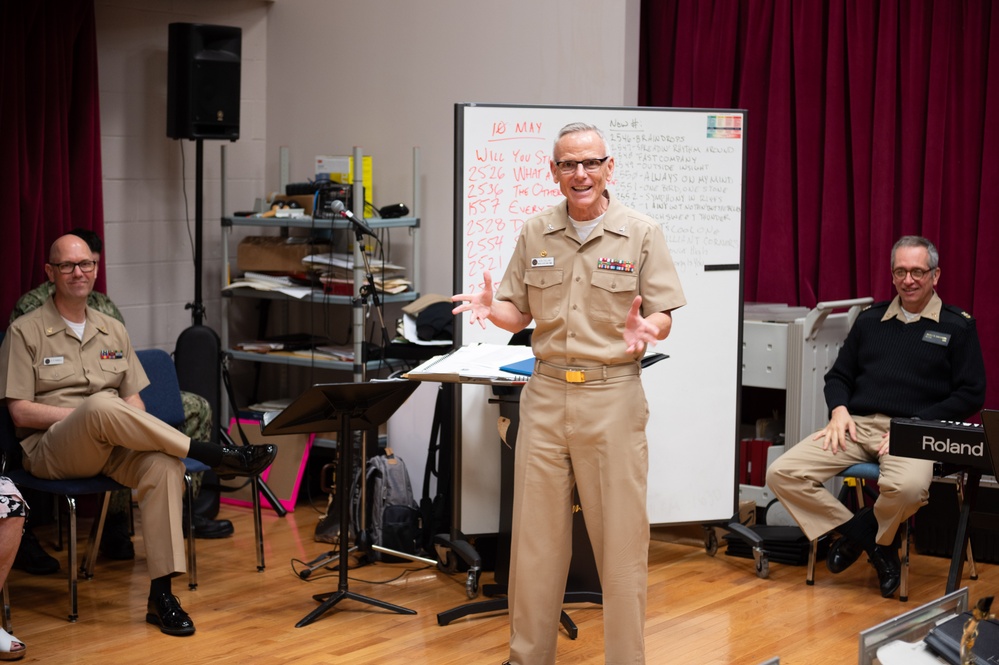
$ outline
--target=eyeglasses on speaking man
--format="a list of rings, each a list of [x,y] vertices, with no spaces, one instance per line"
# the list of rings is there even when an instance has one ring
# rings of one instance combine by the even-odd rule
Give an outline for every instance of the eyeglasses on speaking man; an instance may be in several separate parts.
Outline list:
[[[577,160],[570,160],[556,161],[555,165],[563,175],[569,175],[575,173],[579,165],[582,165],[584,171],[591,173],[597,172],[600,168],[609,158],[609,155],[602,158],[594,158],[576,161]]]

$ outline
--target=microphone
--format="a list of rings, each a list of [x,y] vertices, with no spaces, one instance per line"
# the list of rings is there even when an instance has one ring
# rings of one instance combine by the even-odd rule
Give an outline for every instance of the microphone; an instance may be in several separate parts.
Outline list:
[[[337,199],[331,202],[330,207],[333,213],[346,218],[352,222],[361,233],[377,238],[376,234],[371,227],[366,224],[363,220],[355,216],[353,212],[346,208],[343,202]]]

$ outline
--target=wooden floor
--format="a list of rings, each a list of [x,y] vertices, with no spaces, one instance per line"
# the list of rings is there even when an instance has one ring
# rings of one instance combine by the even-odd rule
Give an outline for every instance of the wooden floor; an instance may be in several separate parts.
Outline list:
[[[174,580],[175,591],[197,625],[197,634],[187,638],[168,637],[143,621],[148,583],[141,538],[136,536],[137,559],[133,562],[98,561],[95,579],[80,582],[80,617],[77,623],[67,623],[66,574],[36,577],[14,570],[9,580],[15,634],[28,644],[29,656],[21,662],[94,663],[283,663],[497,665],[507,657],[508,622],[505,612],[472,616],[440,627],[436,613],[467,603],[464,574],[448,575],[417,563],[368,565],[350,571],[350,591],[417,610],[417,615],[400,615],[346,599],[309,626],[296,629],[295,624],[317,606],[312,595],[337,589],[336,571],[317,571],[307,583],[296,574],[291,561],[313,559],[331,547],[312,539],[318,512],[305,505],[282,519],[265,510],[266,570],[257,573],[249,510],[223,506],[221,516],[234,521],[236,536],[220,540],[197,540],[200,587],[188,591],[185,576]],[[781,665],[856,663],[858,632],[944,594],[948,561],[942,558],[913,555],[909,603],[879,597],[874,570],[862,562],[836,577],[820,565],[814,587],[804,585],[805,568],[771,563],[768,579],[757,578],[752,561],[723,555],[708,556],[702,547],[653,540],[650,555],[649,604],[646,630],[648,663],[743,663],[751,665],[779,656]],[[559,634],[559,663],[602,664],[602,613],[600,607],[580,604],[567,607],[580,632],[576,641]],[[999,593],[999,565],[981,564],[978,581],[966,581],[973,599]],[[54,537],[51,526],[37,532],[45,544]]]

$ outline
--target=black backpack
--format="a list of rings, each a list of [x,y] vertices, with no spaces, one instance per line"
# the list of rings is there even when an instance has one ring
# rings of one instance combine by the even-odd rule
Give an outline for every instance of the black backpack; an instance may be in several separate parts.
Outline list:
[[[351,493],[351,525],[359,547],[363,552],[372,544],[406,554],[418,554],[421,539],[419,509],[415,500],[409,475],[403,460],[393,454],[390,448],[386,448],[385,454],[373,457],[367,462],[365,498],[365,529],[361,530],[361,510],[360,471],[356,474]],[[374,559],[387,562],[400,562],[406,560],[376,551],[371,553]]]

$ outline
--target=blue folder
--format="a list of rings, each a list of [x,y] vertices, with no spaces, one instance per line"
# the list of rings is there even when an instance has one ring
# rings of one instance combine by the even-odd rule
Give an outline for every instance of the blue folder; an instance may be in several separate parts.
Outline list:
[[[500,367],[500,370],[509,373],[526,376],[532,375],[535,362],[535,358],[531,357],[521,361]],[[641,364],[643,369],[669,357],[667,354],[655,353],[643,357]]]
[[[526,376],[532,375],[535,362],[534,356],[520,361],[499,367],[500,370],[509,373]]]

